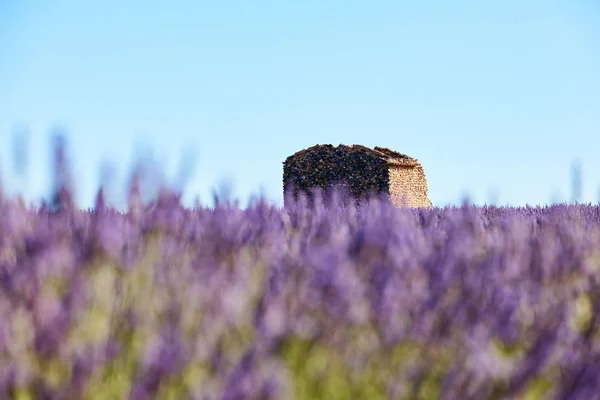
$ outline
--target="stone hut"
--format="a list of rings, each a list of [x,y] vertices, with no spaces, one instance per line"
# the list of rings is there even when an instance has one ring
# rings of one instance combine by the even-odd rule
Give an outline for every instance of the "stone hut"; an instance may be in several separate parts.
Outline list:
[[[426,178],[423,168],[417,160],[401,153],[393,151],[387,148],[377,147],[373,149],[359,145],[344,146],[316,145],[298,152],[287,158],[284,162],[283,173],[284,193],[291,187],[295,196],[301,191],[311,197],[311,191],[318,187],[326,191],[334,185],[340,185],[346,187],[355,199],[366,198],[373,194],[388,194],[394,206],[399,207],[405,206],[412,207],[433,207],[428,198],[428,191]]]

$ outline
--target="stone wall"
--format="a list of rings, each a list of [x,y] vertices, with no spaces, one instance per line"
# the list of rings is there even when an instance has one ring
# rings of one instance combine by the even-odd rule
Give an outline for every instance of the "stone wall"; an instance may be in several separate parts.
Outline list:
[[[428,190],[426,177],[423,169],[421,165],[414,167],[394,166],[390,166],[389,171],[389,187],[392,204],[397,207],[407,206],[410,207],[432,207],[432,204],[428,198]]]
[[[388,149],[375,147],[375,150],[359,145],[348,146],[316,145],[298,152],[286,159],[283,163],[284,194],[291,185],[294,189],[294,198],[302,191],[311,199],[311,191],[318,187],[326,192],[333,185],[340,185],[346,188],[357,201],[378,193],[389,194],[392,202],[396,207],[431,207],[432,203],[428,199],[427,183],[423,169],[418,161],[407,156]],[[284,196],[284,207],[287,202]]]

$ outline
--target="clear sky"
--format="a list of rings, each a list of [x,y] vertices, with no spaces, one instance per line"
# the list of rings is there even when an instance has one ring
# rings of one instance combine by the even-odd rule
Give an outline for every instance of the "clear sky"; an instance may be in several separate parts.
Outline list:
[[[140,143],[153,150],[168,178],[174,178],[182,151],[199,157],[184,199],[190,205],[196,196],[209,205],[211,189],[228,180],[233,184],[233,196],[244,202],[262,188],[269,199],[282,205],[282,162],[292,153],[315,144],[358,144],[388,147],[417,158],[425,168],[434,205],[459,203],[465,193],[477,204],[493,201],[509,205],[540,204],[571,198],[571,164],[576,159],[582,164],[584,202],[597,202],[600,191],[600,3],[596,0],[516,0],[336,1],[332,0],[174,1],[0,0],[0,163],[4,188],[10,193],[23,192],[26,199],[35,200],[47,194],[52,180],[48,172],[51,130],[58,124],[68,129],[68,141],[77,188],[77,202],[82,207],[92,206],[102,161],[110,160],[116,169],[115,187],[122,190]],[[14,174],[11,155],[14,129],[29,129],[29,161],[26,179]]]

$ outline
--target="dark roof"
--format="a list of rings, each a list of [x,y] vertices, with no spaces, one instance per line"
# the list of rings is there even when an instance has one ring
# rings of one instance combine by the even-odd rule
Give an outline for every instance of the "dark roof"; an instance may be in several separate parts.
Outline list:
[[[357,149],[386,161],[388,165],[407,166],[415,167],[420,165],[418,160],[402,153],[397,152],[390,149],[377,146],[373,149],[360,145],[353,144],[355,145],[346,146],[341,144],[337,147],[347,147]],[[311,151],[326,147],[332,149],[335,147],[329,144],[327,145],[316,145],[297,152],[288,158],[288,159],[305,154]]]
[[[360,149],[366,152],[368,152],[378,157],[383,159],[390,165],[412,166],[416,166],[420,165],[417,159],[412,158],[405,154],[394,151],[388,148],[379,147],[377,146],[373,149],[364,146],[358,145],[352,145],[351,147]]]

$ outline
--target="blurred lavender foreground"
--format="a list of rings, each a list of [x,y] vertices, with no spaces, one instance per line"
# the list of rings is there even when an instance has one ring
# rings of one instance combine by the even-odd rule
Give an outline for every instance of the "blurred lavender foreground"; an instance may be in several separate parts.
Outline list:
[[[304,198],[282,211],[259,199],[244,211],[229,203],[217,203],[214,209],[184,209],[177,193],[163,191],[150,203],[141,202],[137,174],[131,180],[127,214],[106,207],[100,189],[95,210],[82,211],[75,208],[61,142],[56,151],[56,193],[51,203],[29,210],[22,202],[0,197],[0,398],[37,399],[477,399],[526,398],[593,399],[600,389],[599,277],[600,261],[600,207],[588,205],[559,205],[543,208],[464,207],[426,210],[398,210],[379,199],[357,206],[335,194],[309,208]]]

